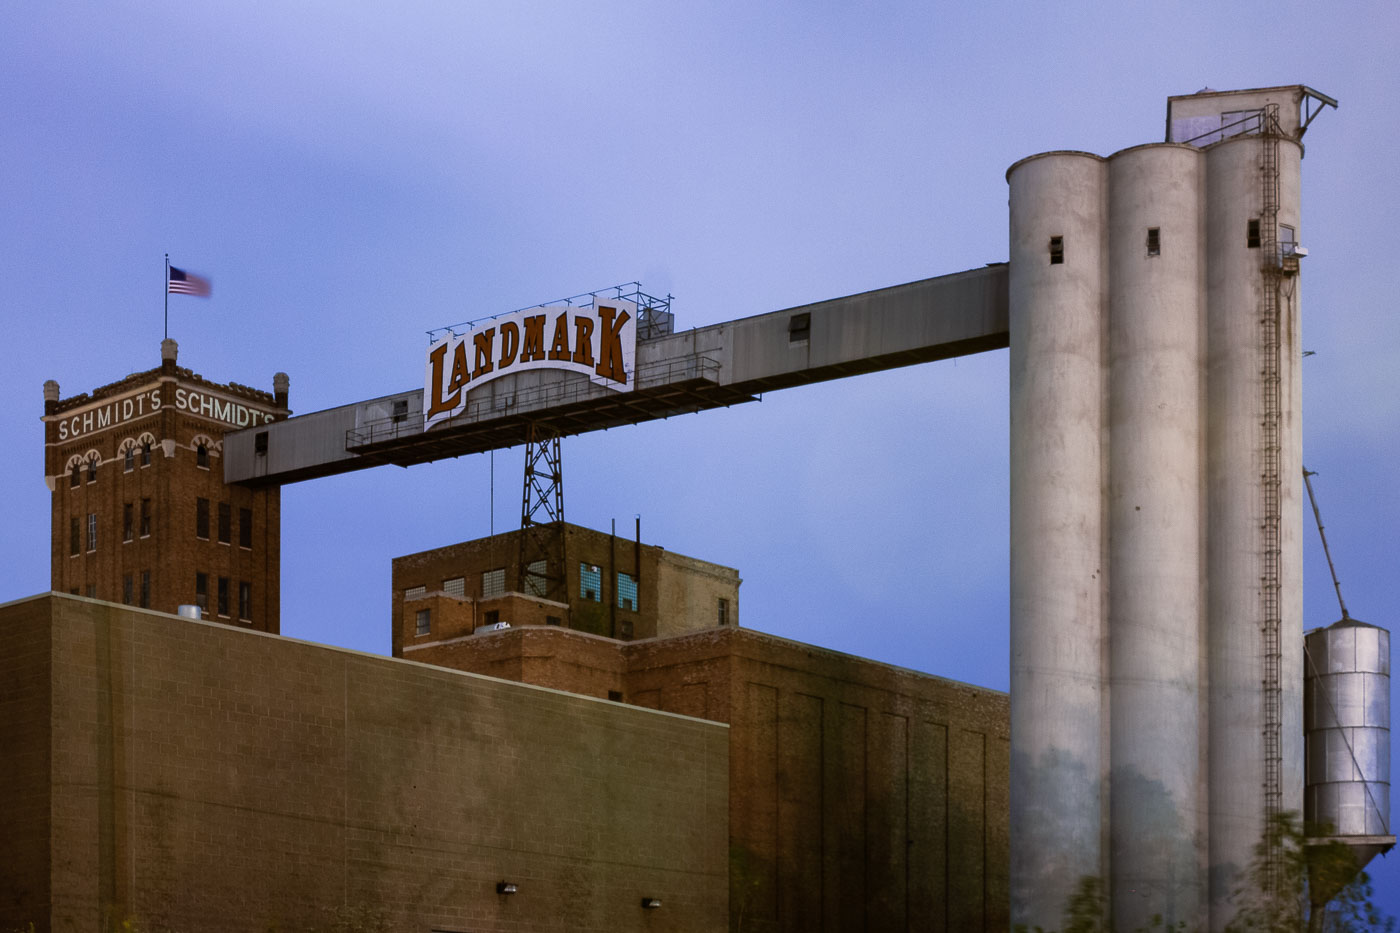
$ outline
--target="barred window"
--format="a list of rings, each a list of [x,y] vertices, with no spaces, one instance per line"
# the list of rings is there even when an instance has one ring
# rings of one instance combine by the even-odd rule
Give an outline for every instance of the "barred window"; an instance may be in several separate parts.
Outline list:
[[[505,572],[504,568],[490,570],[482,573],[482,599],[489,599],[498,597],[503,595],[505,591]]]
[[[547,596],[548,583],[547,578],[547,560],[536,560],[527,565],[527,574],[523,590],[527,595],[542,598]]]
[[[443,581],[443,590],[447,595],[457,597],[463,597],[465,594],[465,580],[463,576],[449,579]]]
[[[638,605],[638,591],[637,582],[630,574],[619,572],[617,576],[616,589],[618,607],[626,610],[637,611]]]
[[[95,551],[97,547],[97,517],[95,513],[89,513],[87,517],[87,550],[90,552]]]
[[[404,597],[405,601],[409,601],[422,598],[426,594],[426,590],[425,586],[417,586],[406,588],[404,592]]]
[[[580,563],[580,596],[585,599],[595,601],[601,601],[601,572],[598,566],[585,563]]]

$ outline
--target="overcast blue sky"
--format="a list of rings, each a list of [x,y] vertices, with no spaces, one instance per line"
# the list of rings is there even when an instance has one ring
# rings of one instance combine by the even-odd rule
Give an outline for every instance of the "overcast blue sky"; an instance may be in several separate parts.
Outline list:
[[[1063,147],[1106,153],[1162,138],[1167,95],[1304,82],[1340,100],[1307,134],[1301,242],[1310,248],[1303,276],[1306,447],[1352,615],[1393,628],[1400,616],[1394,552],[1400,517],[1400,315],[1395,296],[1400,8],[1393,3],[793,3],[661,4],[190,2],[12,3],[0,8],[0,217],[0,304],[10,349],[0,367],[0,430],[11,439],[0,482],[12,492],[0,536],[0,602],[48,589],[49,494],[42,481],[42,382],[54,378],[67,396],[159,364],[164,257],[215,282],[211,300],[171,297],[170,325],[183,364],[212,379],[270,387],[274,370],[290,373],[292,408],[306,412],[420,386],[427,329],[639,278],[648,292],[669,294],[681,329],[1006,260],[1006,167],[1026,154]],[[564,441],[566,518],[597,529],[641,515],[646,541],[742,570],[741,623],[754,628],[1003,690],[1008,684],[1007,353],[1003,351],[767,395],[762,402]],[[372,652],[389,652],[390,558],[488,533],[490,457],[480,455],[402,470],[387,467],[283,490],[282,633]],[[1310,520],[1305,576],[1307,627],[1332,623],[1339,613]],[[496,530],[519,524],[520,449],[495,454]],[[1400,855],[1375,866],[1392,912],[1400,912]]]

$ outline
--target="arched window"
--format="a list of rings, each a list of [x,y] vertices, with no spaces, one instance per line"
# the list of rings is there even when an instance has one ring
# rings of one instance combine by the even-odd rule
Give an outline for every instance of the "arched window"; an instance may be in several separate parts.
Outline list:
[[[75,462],[71,465],[70,474],[70,488],[77,488],[80,484],[80,464]]]
[[[129,472],[134,469],[135,461],[135,449],[134,444],[129,444],[125,447],[123,465],[124,472]]]
[[[209,465],[208,456],[208,450],[207,445],[203,443],[199,443],[196,447],[196,454],[197,466],[207,469]]]
[[[142,441],[140,464],[143,467],[149,466],[151,462],[151,442],[148,438]]]
[[[98,462],[96,459],[88,460],[87,469],[87,482],[90,484],[97,482],[97,474]]]

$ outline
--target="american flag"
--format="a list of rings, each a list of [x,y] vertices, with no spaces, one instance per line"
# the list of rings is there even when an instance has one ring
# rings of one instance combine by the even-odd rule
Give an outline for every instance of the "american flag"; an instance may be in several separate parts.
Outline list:
[[[211,293],[211,285],[208,279],[188,273],[171,265],[169,269],[167,292],[173,294],[184,294],[204,297],[208,297]]]

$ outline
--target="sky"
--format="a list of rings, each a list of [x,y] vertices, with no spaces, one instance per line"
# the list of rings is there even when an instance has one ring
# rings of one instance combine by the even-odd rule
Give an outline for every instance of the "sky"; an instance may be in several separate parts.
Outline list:
[[[424,3],[50,2],[0,7],[0,313],[11,348],[0,363],[0,432],[11,439],[0,482],[11,493],[0,533],[0,602],[48,589],[49,492],[43,483],[42,382],[57,379],[66,397],[160,364],[164,260],[213,279],[212,298],[171,297],[168,326],[184,365],[211,379],[271,388],[274,371],[290,373],[292,409],[305,413],[421,386],[428,329],[636,280],[651,294],[671,294],[678,330],[972,268],[1007,259],[1006,168],[1025,155],[1058,148],[1110,152],[1162,138],[1168,95],[1303,83],[1339,100],[1307,133],[1302,203],[1305,450],[1351,615],[1391,628],[1400,617],[1394,554],[1400,518],[1400,311],[1393,301],[1400,152],[1400,8],[1391,3],[1016,3]],[[755,629],[997,689],[1008,688],[1008,418],[1006,350],[774,393],[755,403],[564,440],[565,518],[587,527],[630,529],[640,514],[644,541],[741,570],[740,623]],[[388,654],[391,558],[519,526],[520,448],[407,468],[386,467],[284,487],[282,495],[282,631],[287,636]],[[1329,625],[1340,614],[1310,515],[1305,546],[1305,626]],[[1384,904],[1400,915],[1400,854],[1372,866]]]

